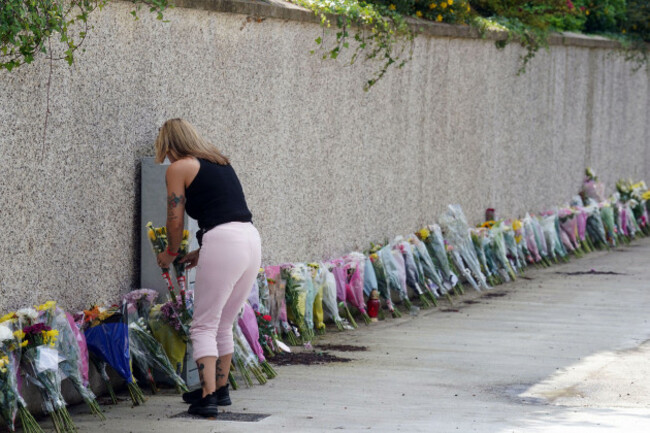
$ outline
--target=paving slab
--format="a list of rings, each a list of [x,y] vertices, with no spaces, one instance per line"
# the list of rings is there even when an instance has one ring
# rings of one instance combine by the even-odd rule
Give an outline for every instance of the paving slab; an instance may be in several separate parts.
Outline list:
[[[310,366],[298,365],[276,367],[280,376],[265,385],[232,392],[233,404],[216,420],[198,420],[181,415],[188,409],[177,394],[152,395],[144,406],[131,408],[128,401],[106,408],[107,422],[97,423],[80,405],[72,410],[80,432],[325,432],[334,431],[363,432],[549,432],[553,433],[604,432],[647,433],[650,429],[650,311],[650,239],[643,239],[609,252],[597,252],[551,268],[527,270],[525,277],[483,293],[470,292],[450,305],[420,311],[419,315],[387,320],[348,332],[331,332],[313,345],[338,344],[365,346],[367,351],[328,352],[353,361]],[[621,273],[621,275],[589,274],[590,270]]]

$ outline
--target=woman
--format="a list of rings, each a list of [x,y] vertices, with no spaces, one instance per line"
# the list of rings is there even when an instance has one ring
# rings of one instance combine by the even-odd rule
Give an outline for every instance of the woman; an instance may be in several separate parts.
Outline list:
[[[189,269],[196,266],[194,313],[190,334],[194,359],[197,363],[202,389],[183,395],[183,399],[192,404],[187,412],[207,417],[217,417],[217,405],[231,405],[227,384],[233,349],[232,326],[254,283],[261,263],[261,246],[259,234],[252,224],[252,216],[247,206],[241,185],[228,159],[199,135],[192,125],[182,119],[170,119],[162,126],[155,143],[156,163],[162,163],[167,157],[171,163],[166,172],[167,198],[167,223],[168,249],[157,256],[160,267],[168,267],[176,257],[182,240],[184,212],[198,221],[200,230],[197,234],[200,248],[187,254],[183,260]]]

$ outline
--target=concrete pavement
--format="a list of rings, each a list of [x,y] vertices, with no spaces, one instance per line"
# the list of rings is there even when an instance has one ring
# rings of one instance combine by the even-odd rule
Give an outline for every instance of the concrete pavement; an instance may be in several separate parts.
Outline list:
[[[650,431],[650,339],[649,306],[650,296],[650,239],[644,239],[614,252],[597,252],[548,269],[528,270],[525,278],[480,294],[468,292],[456,305],[421,311],[418,316],[392,319],[344,333],[332,332],[314,344],[344,344],[368,346],[365,352],[334,352],[355,361],[313,366],[277,367],[279,377],[265,385],[231,392],[234,404],[226,411],[237,414],[269,414],[258,422],[174,418],[188,408],[177,395],[152,396],[144,407],[131,408],[128,402],[106,409],[108,421],[98,424],[80,405],[71,412],[81,432],[322,432],[338,430],[353,432],[526,432],[570,433],[603,432],[644,433]],[[614,271],[623,275],[566,275],[575,271]]]

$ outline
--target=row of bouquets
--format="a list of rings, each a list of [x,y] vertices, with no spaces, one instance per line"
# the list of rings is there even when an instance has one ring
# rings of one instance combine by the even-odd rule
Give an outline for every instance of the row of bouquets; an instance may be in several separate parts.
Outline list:
[[[275,341],[282,340],[290,344],[310,342],[317,334],[325,332],[325,321],[329,319],[340,329],[355,328],[360,317],[368,324],[375,315],[401,316],[399,306],[412,309],[412,299],[417,300],[420,309],[436,305],[442,297],[453,303],[453,296],[463,293],[463,283],[479,291],[516,279],[529,266],[545,267],[596,250],[608,249],[630,241],[636,237],[649,235],[648,214],[650,206],[650,194],[644,182],[618,181],[614,195],[606,198],[604,185],[588,168],[581,192],[564,206],[536,214],[527,213],[522,219],[497,219],[490,213],[485,222],[477,227],[470,227],[460,205],[450,205],[439,218],[438,222],[406,236],[399,236],[382,244],[372,244],[365,252],[354,252],[337,259],[316,263],[293,263],[262,268],[249,298],[249,305],[271,319],[270,334],[263,334],[263,348],[272,354]]]
[[[161,380],[174,385],[179,392],[188,390],[181,376],[188,349],[187,329],[181,321],[186,317],[181,311],[192,313],[192,293],[188,293],[184,306],[180,306],[180,297],[163,304],[154,304],[158,292],[148,289],[140,289],[126,294],[120,303],[106,308],[95,306],[88,310],[74,314],[66,312],[51,301],[33,308],[24,308],[0,317],[0,422],[11,431],[15,431],[18,418],[24,432],[42,432],[41,428],[29,412],[22,393],[26,381],[36,387],[40,393],[43,411],[50,416],[57,432],[75,432],[76,428],[66,408],[67,404],[61,391],[62,380],[68,379],[93,413],[101,420],[106,419],[89,385],[89,364],[93,364],[105,384],[113,403],[118,403],[108,373],[110,368],[125,381],[134,406],[146,401],[139,383],[144,383],[155,393]],[[235,352],[233,356],[234,373],[229,374],[231,383],[236,389],[238,376],[250,387],[256,379],[261,385],[277,374],[267,362],[259,340],[258,321],[266,323],[267,319],[247,305],[234,325]]]
[[[337,259],[316,263],[293,263],[262,268],[247,302],[234,326],[235,349],[230,381],[237,388],[237,377],[250,386],[254,380],[263,383],[276,375],[266,359],[290,345],[307,343],[326,330],[326,321],[332,321],[339,330],[356,328],[359,318],[368,323],[376,316],[401,316],[400,308],[413,309],[413,301],[423,308],[436,305],[442,297],[450,302],[468,286],[480,291],[516,279],[528,266],[547,266],[594,250],[611,248],[648,233],[648,216],[650,193],[644,183],[618,182],[616,192],[607,199],[604,186],[589,169],[581,193],[565,206],[519,219],[497,219],[491,216],[478,227],[470,227],[459,205],[450,205],[438,221],[412,234],[371,246],[365,252],[354,252]],[[61,381],[67,377],[95,415],[104,417],[88,382],[89,363],[94,364],[115,402],[115,398],[107,372],[108,366],[126,381],[133,404],[143,403],[144,397],[138,381],[156,392],[156,377],[162,376],[180,391],[187,389],[180,375],[188,352],[188,335],[193,309],[193,295],[185,287],[184,267],[175,262],[174,267],[180,291],[177,297],[167,269],[162,272],[170,293],[166,304],[154,304],[159,293],[146,289],[136,290],[125,295],[119,304],[108,307],[95,307],[73,315],[62,310],[53,302],[12,312],[0,318],[0,418],[12,432],[18,417],[26,432],[40,432],[40,428],[28,411],[20,393],[26,380],[40,391],[44,411],[50,415],[58,432],[76,431],[61,393]],[[166,238],[164,229],[148,226],[154,252],[165,249]]]

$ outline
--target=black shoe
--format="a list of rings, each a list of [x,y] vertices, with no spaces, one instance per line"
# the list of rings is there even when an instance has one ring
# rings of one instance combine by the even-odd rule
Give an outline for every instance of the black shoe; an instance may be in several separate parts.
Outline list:
[[[197,415],[208,418],[212,417],[213,418],[218,416],[218,409],[216,392],[213,393],[201,398],[189,406],[188,413],[193,415]]]
[[[222,406],[227,406],[232,404],[231,400],[229,396],[229,384],[227,384],[222,387],[216,390],[217,400],[217,405]],[[192,404],[198,401],[202,398],[202,388],[189,392],[184,393],[182,396],[183,401],[187,403]]]

